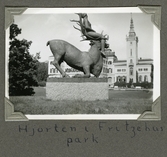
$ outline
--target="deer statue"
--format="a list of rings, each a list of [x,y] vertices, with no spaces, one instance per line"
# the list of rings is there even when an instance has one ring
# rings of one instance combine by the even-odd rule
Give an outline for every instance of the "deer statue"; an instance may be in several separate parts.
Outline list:
[[[75,29],[79,30],[82,34],[83,40],[89,40],[90,42],[90,48],[88,52],[83,52],[79,50],[79,49],[67,42],[63,40],[56,40],[58,39],[47,41],[47,46],[49,45],[52,53],[54,57],[53,65],[57,68],[57,70],[61,73],[62,77],[69,77],[61,67],[60,64],[64,61],[71,67],[78,70],[83,72],[85,74],[81,75],[77,75],[73,77],[83,77],[88,78],[92,75],[89,74],[93,74],[95,77],[99,77],[100,74],[102,70],[103,64],[103,57],[105,57],[102,51],[102,48],[104,52],[104,48],[108,48],[109,46],[106,42],[107,39],[108,41],[108,37],[104,36],[101,34],[96,33],[92,28],[91,30],[91,25],[87,18],[87,14],[83,13],[78,13],[79,17],[79,21],[73,20],[70,21],[75,22],[80,26],[81,29],[78,28],[74,26]]]

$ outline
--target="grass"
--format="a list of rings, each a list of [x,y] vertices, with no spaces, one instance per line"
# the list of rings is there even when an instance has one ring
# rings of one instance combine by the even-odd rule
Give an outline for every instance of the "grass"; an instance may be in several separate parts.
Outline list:
[[[33,96],[14,96],[10,97],[10,101],[14,104],[15,112],[21,112],[24,114],[140,114],[147,110],[151,110],[152,100],[152,92],[148,90],[146,91],[123,91],[109,90],[109,100],[85,101],[67,101],[69,100],[61,101],[54,101],[46,98],[46,93],[45,88],[41,87],[36,87],[35,90],[36,94]]]

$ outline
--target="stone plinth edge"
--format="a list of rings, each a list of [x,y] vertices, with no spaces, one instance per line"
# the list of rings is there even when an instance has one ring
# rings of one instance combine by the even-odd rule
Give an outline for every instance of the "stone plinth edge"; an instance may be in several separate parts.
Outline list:
[[[47,82],[75,82],[79,83],[84,82],[107,82],[107,78],[97,78],[94,77],[90,78],[49,78],[48,77]]]

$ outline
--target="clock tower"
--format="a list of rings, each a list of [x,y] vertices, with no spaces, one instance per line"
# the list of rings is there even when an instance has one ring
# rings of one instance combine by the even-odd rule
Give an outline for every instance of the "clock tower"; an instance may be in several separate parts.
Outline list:
[[[138,37],[137,37],[135,32],[134,30],[134,26],[132,17],[131,16],[130,25],[130,29],[129,34],[130,35],[126,36],[127,46],[127,83],[131,82],[136,83],[137,80],[136,79],[137,72],[136,65],[138,62]]]

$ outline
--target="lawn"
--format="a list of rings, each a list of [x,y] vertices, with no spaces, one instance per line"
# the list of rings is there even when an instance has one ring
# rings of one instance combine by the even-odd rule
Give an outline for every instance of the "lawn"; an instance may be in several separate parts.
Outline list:
[[[54,101],[46,98],[46,92],[45,88],[41,87],[37,87],[36,86],[35,91],[36,92],[34,96],[16,96],[10,97],[10,101],[14,104],[15,112],[21,112],[24,114],[140,114],[147,110],[151,110],[152,100],[152,91],[147,90],[145,91],[140,90],[136,91],[125,91],[113,90],[109,90],[109,100],[85,101]]]

